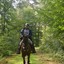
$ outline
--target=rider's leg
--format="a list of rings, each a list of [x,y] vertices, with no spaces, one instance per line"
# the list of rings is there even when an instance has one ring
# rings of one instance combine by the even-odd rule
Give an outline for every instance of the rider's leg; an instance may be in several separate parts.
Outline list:
[[[35,48],[33,43],[29,38],[28,40],[29,42],[33,53],[36,53]]]
[[[17,54],[20,54],[21,44],[23,41],[23,39],[22,39],[19,44],[17,52]]]

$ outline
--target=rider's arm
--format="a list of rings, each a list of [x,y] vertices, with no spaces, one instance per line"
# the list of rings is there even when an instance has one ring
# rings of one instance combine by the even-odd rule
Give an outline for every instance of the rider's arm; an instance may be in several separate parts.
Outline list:
[[[29,37],[32,41],[32,31],[30,29],[29,35]]]
[[[23,28],[20,33],[20,39],[22,39],[23,35]]]
[[[21,31],[21,35],[23,35],[23,30],[24,32],[23,28]]]
[[[32,36],[32,32],[31,29],[29,35]]]

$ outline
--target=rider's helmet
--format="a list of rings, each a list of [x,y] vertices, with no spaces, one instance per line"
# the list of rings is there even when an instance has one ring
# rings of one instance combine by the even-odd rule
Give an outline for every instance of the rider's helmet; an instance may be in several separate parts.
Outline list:
[[[25,28],[29,28],[29,24],[27,22],[25,25]]]

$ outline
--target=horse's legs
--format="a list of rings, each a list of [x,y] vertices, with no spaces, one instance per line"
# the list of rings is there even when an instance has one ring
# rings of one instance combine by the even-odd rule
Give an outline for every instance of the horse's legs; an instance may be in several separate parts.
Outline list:
[[[23,64],[25,64],[25,57],[23,57]]]
[[[30,64],[30,55],[28,55],[28,63],[26,64]]]

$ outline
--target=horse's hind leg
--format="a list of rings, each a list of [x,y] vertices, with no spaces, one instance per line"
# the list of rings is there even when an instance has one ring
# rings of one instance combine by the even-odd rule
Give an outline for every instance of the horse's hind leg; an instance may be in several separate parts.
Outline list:
[[[25,64],[25,57],[23,57],[23,64]]]
[[[26,64],[30,64],[30,55],[28,55],[28,63]]]

